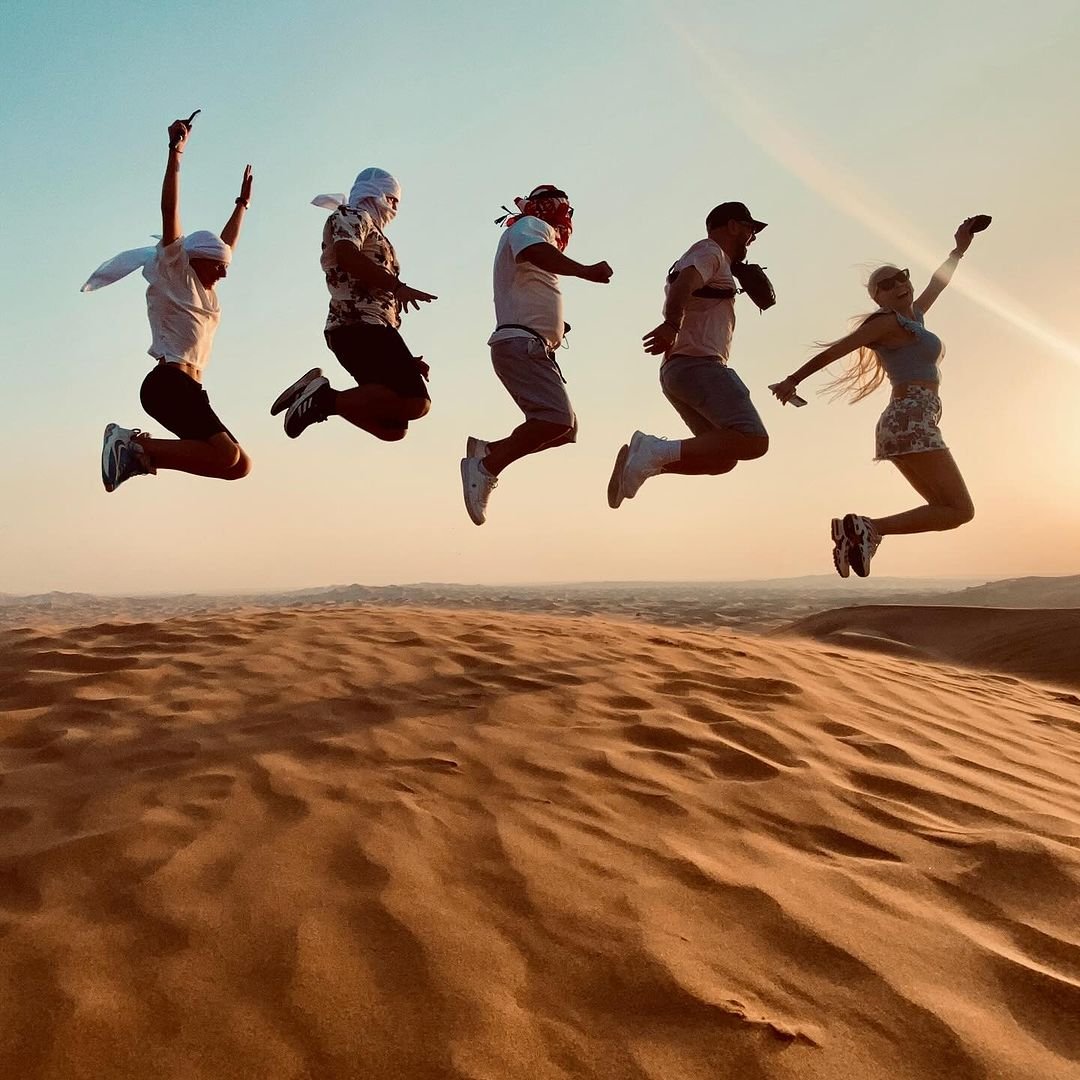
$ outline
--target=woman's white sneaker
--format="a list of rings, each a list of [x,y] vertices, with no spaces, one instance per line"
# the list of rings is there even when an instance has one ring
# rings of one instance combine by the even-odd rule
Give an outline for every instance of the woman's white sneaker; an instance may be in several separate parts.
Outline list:
[[[882,541],[870,518],[855,514],[847,514],[843,519],[843,532],[849,544],[848,557],[852,568],[857,576],[865,578],[869,575],[871,561]]]

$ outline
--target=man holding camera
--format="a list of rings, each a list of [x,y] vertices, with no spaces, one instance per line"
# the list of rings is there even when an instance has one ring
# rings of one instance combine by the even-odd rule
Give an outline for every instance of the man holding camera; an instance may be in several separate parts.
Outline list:
[[[666,440],[637,431],[618,452],[608,487],[608,503],[613,510],[635,495],[647,478],[664,472],[691,475],[717,475],[731,471],[740,461],[761,458],[768,451],[768,435],[743,381],[728,365],[735,320],[734,299],[738,286],[734,275],[741,272],[749,245],[767,224],[754,219],[743,202],[722,202],[706,218],[707,237],[693,244],[668,272],[662,322],[643,337],[646,353],[663,356],[659,379],[664,394],[693,433],[692,439]],[[763,309],[773,301],[753,297]],[[769,295],[767,279],[755,268]]]

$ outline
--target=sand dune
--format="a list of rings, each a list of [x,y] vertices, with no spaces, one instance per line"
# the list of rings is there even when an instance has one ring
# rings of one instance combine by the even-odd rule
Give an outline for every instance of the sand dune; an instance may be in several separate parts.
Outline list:
[[[782,631],[838,645],[954,663],[1032,678],[1080,688],[1080,610],[1040,610],[912,606],[861,606],[822,612],[797,621]]]
[[[1080,1076],[1080,709],[1068,695],[1013,679],[783,639],[583,618],[379,607],[342,610],[252,613],[0,633],[0,1076],[17,1078],[302,1078],[782,1080],[1057,1080]]]

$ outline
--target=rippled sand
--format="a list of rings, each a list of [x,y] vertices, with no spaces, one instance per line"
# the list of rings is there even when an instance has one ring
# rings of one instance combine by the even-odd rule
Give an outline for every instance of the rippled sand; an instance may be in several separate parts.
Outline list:
[[[11,1078],[400,1078],[742,1080],[1052,1080],[1080,1076],[1080,700],[1061,687],[807,641],[575,617],[380,607],[231,614],[0,635],[0,1075]]]

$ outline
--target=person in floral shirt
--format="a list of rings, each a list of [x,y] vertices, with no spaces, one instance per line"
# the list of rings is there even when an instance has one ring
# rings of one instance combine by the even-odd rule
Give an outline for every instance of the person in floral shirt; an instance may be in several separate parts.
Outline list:
[[[396,441],[405,437],[409,422],[425,416],[431,404],[426,385],[428,366],[408,349],[399,332],[402,313],[438,298],[432,294],[411,288],[401,280],[398,258],[384,231],[397,214],[401,195],[400,184],[385,170],[371,167],[360,172],[347,199],[342,195],[319,195],[312,203],[333,210],[323,228],[321,264],[331,298],[324,333],[328,346],[358,386],[335,391],[319,367],[311,370],[283,391],[271,406],[272,416],[285,411],[284,429],[289,438],[297,438],[307,427],[335,415],[383,440]]]

